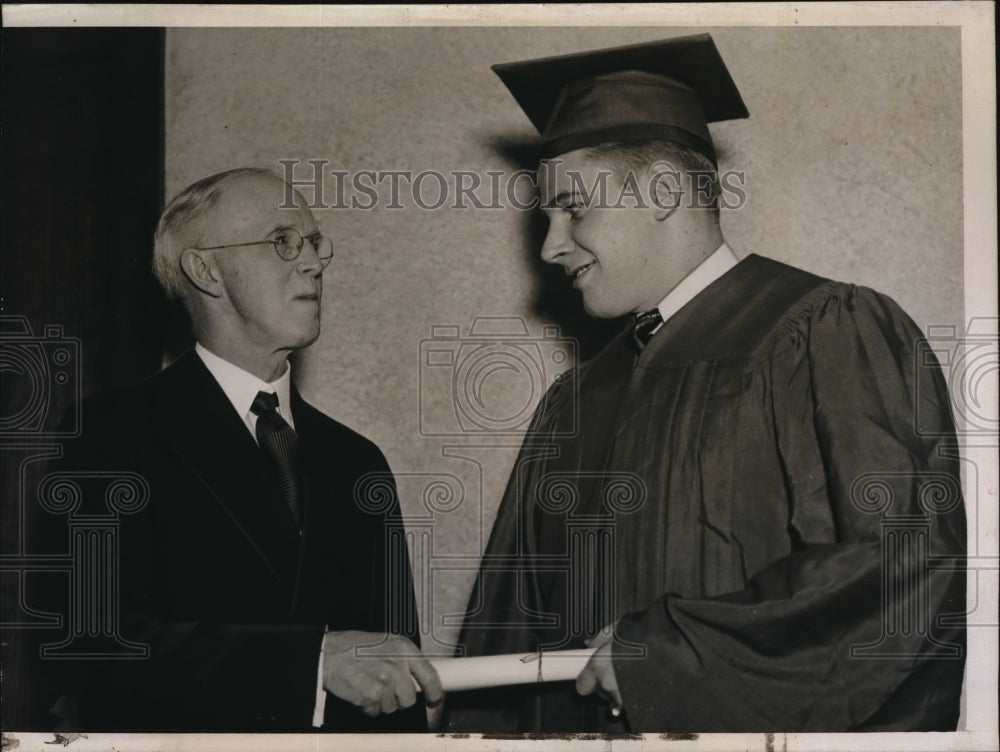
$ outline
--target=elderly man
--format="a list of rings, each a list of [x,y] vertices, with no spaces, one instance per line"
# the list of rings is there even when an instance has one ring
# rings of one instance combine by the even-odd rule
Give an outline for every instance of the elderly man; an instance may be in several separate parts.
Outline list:
[[[309,731],[324,720],[327,731],[418,731],[427,728],[424,702],[416,703],[415,678],[428,705],[439,704],[442,689],[435,671],[416,646],[416,632],[399,633],[415,603],[405,550],[391,550],[386,526],[400,522],[395,490],[377,512],[359,496],[358,480],[369,474],[392,487],[392,475],[377,446],[304,402],[294,387],[288,356],[314,342],[319,334],[323,274],[335,250],[298,194],[269,171],[238,168],[200,180],[181,192],[164,210],[156,235],[154,268],[167,293],[184,303],[198,344],[161,373],[136,386],[85,402],[82,439],[68,447],[61,471],[137,472],[149,487],[149,502],[139,513],[123,516],[117,538],[120,549],[121,638],[150,648],[148,660],[79,661],[75,686],[59,687],[79,702],[79,725],[85,729],[161,731]]]
[[[964,663],[965,521],[947,389],[937,364],[927,361],[919,330],[892,300],[870,289],[834,282],[756,255],[739,259],[725,242],[719,225],[717,161],[706,122],[748,116],[744,104],[710,37],[702,36],[495,67],[542,135],[544,160],[538,174],[542,208],[550,223],[541,258],[564,269],[592,317],[633,316],[633,324],[599,354],[556,383],[538,408],[495,522],[460,640],[466,655],[516,653],[600,646],[573,686],[568,683],[452,696],[451,730],[554,732],[654,732],[946,730],[956,728]]]

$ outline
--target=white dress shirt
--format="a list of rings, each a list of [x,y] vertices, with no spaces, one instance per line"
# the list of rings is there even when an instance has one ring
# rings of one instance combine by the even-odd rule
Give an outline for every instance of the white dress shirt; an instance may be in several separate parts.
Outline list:
[[[657,306],[664,323],[713,282],[722,276],[736,265],[740,261],[724,241],[723,244],[677,284]],[[651,334],[656,333],[662,325],[661,323]]]
[[[278,412],[294,430],[294,421],[290,405],[291,373],[291,364],[287,363],[284,373],[273,382],[266,382],[213,353],[199,343],[195,343],[195,351],[221,387],[250,432],[256,440],[256,426],[257,416],[249,410],[258,392],[275,393],[278,398]]]

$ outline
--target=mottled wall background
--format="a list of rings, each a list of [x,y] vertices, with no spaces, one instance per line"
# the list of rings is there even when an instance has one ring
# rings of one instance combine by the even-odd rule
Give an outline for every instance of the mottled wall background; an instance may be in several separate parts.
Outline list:
[[[535,261],[542,228],[530,211],[457,208],[454,183],[444,208],[422,209],[405,181],[394,203],[388,179],[377,186],[379,204],[370,210],[317,209],[314,216],[337,245],[337,257],[326,274],[322,338],[297,362],[297,379],[305,395],[324,411],[363,432],[382,447],[400,481],[403,508],[409,521],[425,626],[448,653],[465,598],[518,444],[516,429],[547,380],[566,367],[552,341],[527,347],[546,325],[562,324],[564,333],[579,334],[584,319],[574,294]],[[740,256],[758,252],[827,276],[872,286],[894,297],[921,326],[964,322],[960,36],[957,28],[709,29],[745,98],[751,118],[712,126],[722,168],[745,171],[746,206],[723,214],[724,235]],[[207,174],[245,164],[281,169],[278,160],[302,160],[294,176],[311,177],[310,160],[327,160],[326,170],[358,171],[476,171],[484,183],[475,193],[485,204],[512,202],[491,192],[487,171],[512,172],[529,164],[536,133],[489,67],[493,63],[641,42],[705,30],[648,28],[168,29],[166,50],[166,196]],[[432,336],[432,326],[454,325],[465,339],[475,316],[517,317],[531,336],[495,339],[493,347]],[[355,191],[339,197],[335,178],[327,175],[322,202],[369,198]],[[423,182],[423,204],[436,204],[440,185],[430,177]],[[456,407],[484,429],[458,419]],[[534,380],[527,362],[541,358]],[[526,199],[527,180],[520,180],[518,197]],[[598,341],[584,339],[584,352]]]

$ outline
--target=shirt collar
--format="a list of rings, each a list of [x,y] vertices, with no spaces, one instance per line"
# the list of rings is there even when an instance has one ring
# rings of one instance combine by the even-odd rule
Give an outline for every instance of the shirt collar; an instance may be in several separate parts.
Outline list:
[[[250,373],[214,354],[198,342],[194,349],[212,375],[220,385],[242,420],[246,421],[252,404],[258,392],[263,391],[277,394],[279,414],[294,428],[290,399],[291,381],[291,366],[289,362],[284,372],[278,379],[269,383],[262,380]]]
[[[724,241],[719,248],[706,258],[665,296],[657,307],[664,323],[713,282],[722,276],[737,264],[739,260]]]

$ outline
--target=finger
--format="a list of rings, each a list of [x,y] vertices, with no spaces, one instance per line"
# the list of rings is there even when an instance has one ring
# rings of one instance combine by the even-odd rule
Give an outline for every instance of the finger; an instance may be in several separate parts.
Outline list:
[[[624,702],[618,683],[613,664],[609,660],[606,671],[601,678],[601,684],[603,691],[609,702],[611,709],[611,715],[617,718],[623,712]]]
[[[385,687],[381,697],[381,704],[380,708],[383,713],[388,714],[394,713],[398,708],[395,692],[392,687]]]
[[[392,691],[392,666],[384,660],[361,659],[354,664],[355,671],[351,677],[351,681],[354,697],[344,697],[360,707],[368,715],[377,715],[383,712],[384,696],[388,694],[394,698]]]
[[[607,625],[606,625],[596,634],[586,640],[585,643],[588,647],[601,647],[612,639],[617,623],[612,623]]]
[[[414,705],[416,701],[416,691],[411,676],[408,671],[400,671],[398,673],[393,688],[399,708],[408,708]]]
[[[352,665],[342,674],[336,676],[333,681],[326,684],[326,689],[335,695],[363,709],[373,704],[380,705],[380,695],[381,689],[378,683],[368,674],[360,670],[357,665]]]
[[[435,707],[441,703],[444,693],[437,671],[429,661],[421,655],[413,655],[408,660],[409,670],[420,686],[424,695],[425,704],[430,707]]]
[[[617,685],[610,689],[610,697],[612,709],[618,708],[620,712],[624,705],[624,701]]]
[[[617,678],[612,660],[608,659],[602,664],[602,672],[599,678],[600,684],[612,707],[622,707],[624,703],[617,680]]]
[[[599,682],[596,687],[594,694],[604,702],[608,703],[610,711],[612,717],[618,718],[623,711],[623,703],[620,694],[616,688],[606,687],[603,683]]]
[[[602,692],[604,698],[609,704],[611,716],[617,718],[622,714],[624,705],[622,697],[616,685],[612,687],[606,687]]]
[[[606,633],[602,632],[587,639],[585,643],[588,647],[595,648],[599,648],[608,643],[613,638],[613,632]]]
[[[590,662],[584,669],[577,678],[576,685],[576,691],[582,695],[587,695],[594,692],[598,685],[596,674]]]

